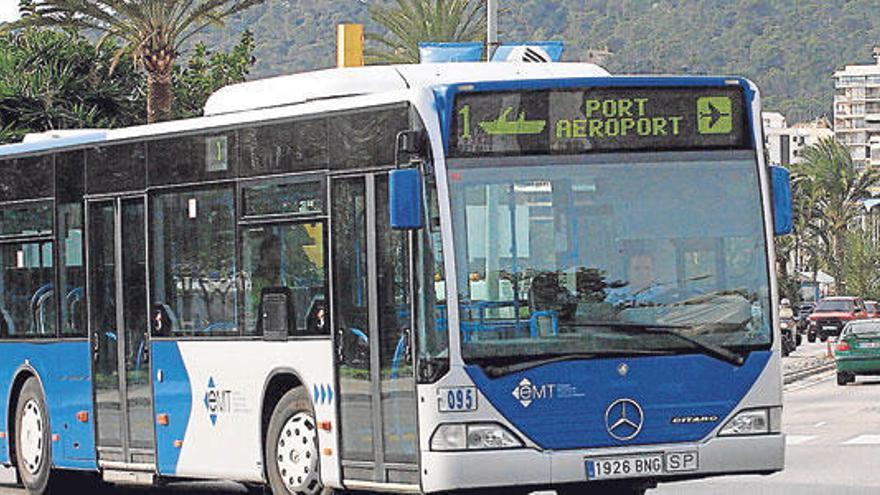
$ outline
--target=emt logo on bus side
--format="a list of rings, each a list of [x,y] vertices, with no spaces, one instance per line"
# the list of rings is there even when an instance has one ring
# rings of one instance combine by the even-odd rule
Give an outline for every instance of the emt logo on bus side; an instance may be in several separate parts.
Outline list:
[[[216,387],[213,377],[210,377],[204,399],[204,402],[210,418],[212,425],[216,425],[218,414],[230,410],[231,406],[231,390],[221,390]]]
[[[250,412],[246,396],[241,392],[222,388],[217,386],[213,377],[209,377],[209,379],[203,401],[211,421],[212,425],[216,425],[221,415],[232,414],[246,414]]]
[[[512,392],[513,396],[519,400],[523,407],[529,407],[534,400],[553,399],[556,384],[546,384],[538,386],[534,385],[528,378],[523,378]]]

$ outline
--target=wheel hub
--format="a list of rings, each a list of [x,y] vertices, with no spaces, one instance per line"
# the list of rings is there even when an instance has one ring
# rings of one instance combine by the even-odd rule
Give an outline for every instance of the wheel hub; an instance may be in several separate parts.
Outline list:
[[[30,398],[24,406],[21,422],[21,430],[19,434],[20,450],[25,467],[29,473],[33,475],[37,474],[41,467],[43,458],[44,423],[42,413],[36,400]]]
[[[277,463],[278,471],[288,491],[293,494],[311,495],[319,492],[317,439],[315,424],[313,418],[308,413],[300,412],[288,419],[281,431],[277,446]]]

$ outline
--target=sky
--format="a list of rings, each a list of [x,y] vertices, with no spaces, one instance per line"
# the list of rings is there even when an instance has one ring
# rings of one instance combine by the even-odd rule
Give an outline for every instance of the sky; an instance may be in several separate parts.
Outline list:
[[[15,20],[19,18],[18,9],[18,0],[0,0],[0,22],[3,22]]]

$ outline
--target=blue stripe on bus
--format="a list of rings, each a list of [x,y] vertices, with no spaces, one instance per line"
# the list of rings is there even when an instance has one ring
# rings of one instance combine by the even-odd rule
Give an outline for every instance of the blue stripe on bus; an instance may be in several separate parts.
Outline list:
[[[737,406],[765,368],[771,357],[771,351],[757,351],[751,353],[743,366],[737,367],[704,355],[682,355],[586,360],[555,363],[493,379],[487,376],[480,367],[470,365],[465,368],[472,380],[493,406],[523,434],[543,449],[574,449],[698,441],[707,437]],[[606,413],[611,405],[620,398],[634,401],[641,407],[644,416],[642,429],[631,440],[619,440],[610,434],[606,425]],[[624,374],[619,371],[621,363],[626,363],[628,368]]]
[[[729,86],[729,81],[734,81],[743,88],[746,100],[750,129],[753,121],[752,102],[754,101],[755,93],[746,79],[738,77],[701,76],[604,76],[599,77],[547,79],[513,80],[466,83],[433,86],[433,92],[440,121],[443,149],[447,151],[450,140],[452,112],[455,96],[460,92],[462,87],[467,87],[467,92],[555,89],[578,87],[617,87],[634,86],[657,87],[696,87]],[[750,135],[754,145],[754,136]]]
[[[59,442],[53,442],[52,459],[55,467],[75,469],[97,469],[95,457],[94,411],[92,405],[91,373],[89,352],[90,346],[86,340],[78,341],[48,342],[42,343],[8,342],[0,343],[0,353],[3,357],[0,363],[0,431],[7,432],[6,438],[0,440],[0,463],[10,463],[9,418],[13,415],[9,408],[11,401],[11,386],[17,372],[25,363],[36,372],[42,385],[48,409],[51,433],[59,435]],[[89,421],[85,423],[78,421],[76,416],[81,410],[88,413]]]
[[[152,343],[152,350],[154,377],[155,379],[161,369],[162,380],[154,379],[154,404],[156,414],[169,414],[169,422],[168,426],[156,425],[157,455],[157,464],[158,472],[163,475],[176,475],[181,448],[177,442],[183,442],[191,414],[192,402],[192,386],[177,342],[157,341]]]

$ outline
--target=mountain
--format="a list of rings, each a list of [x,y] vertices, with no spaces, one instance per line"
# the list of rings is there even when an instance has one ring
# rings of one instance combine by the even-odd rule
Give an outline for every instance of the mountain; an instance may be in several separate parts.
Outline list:
[[[501,40],[517,41],[551,39],[566,42],[565,60],[586,60],[591,49],[606,49],[612,53],[602,64],[614,73],[675,73],[741,75],[754,80],[762,90],[765,108],[785,113],[790,122],[830,114],[833,96],[832,72],[846,64],[872,63],[871,48],[880,42],[880,18],[877,0],[653,0],[499,0]],[[335,26],[343,21],[365,23],[367,31],[379,31],[369,20],[369,5],[390,0],[271,0],[230,20],[226,27],[206,33],[202,38],[210,46],[231,46],[245,27],[255,33],[258,46],[254,78],[334,66],[335,62]]]

